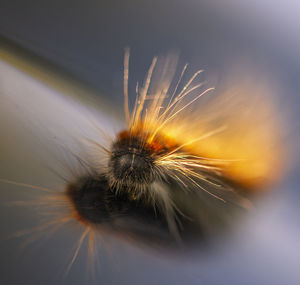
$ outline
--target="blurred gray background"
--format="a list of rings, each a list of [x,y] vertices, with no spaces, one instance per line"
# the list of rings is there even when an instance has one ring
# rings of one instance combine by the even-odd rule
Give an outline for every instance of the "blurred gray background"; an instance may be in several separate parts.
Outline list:
[[[192,66],[214,71],[226,69],[236,60],[243,59],[263,67],[280,87],[283,113],[288,115],[290,129],[286,139],[288,144],[297,137],[300,101],[299,97],[300,79],[300,1],[271,1],[267,0],[241,1],[228,0],[184,1],[173,0],[149,1],[98,1],[94,0],[78,1],[2,0],[0,4],[0,34],[49,61],[91,87],[113,102],[117,102],[122,94],[122,67],[124,47],[130,46],[132,57],[131,82],[142,80],[153,55],[179,49],[181,62],[190,62]],[[294,163],[281,184],[277,186],[272,197],[266,198],[257,212],[247,219],[238,234],[212,250],[200,250],[193,255],[182,258],[173,258],[155,255],[127,246],[115,244],[111,254],[102,254],[100,272],[90,284],[282,284],[295,285],[300,283],[300,257],[299,164]],[[86,257],[83,251],[70,273],[64,280],[61,275],[66,257],[63,250],[72,238],[72,233],[65,229],[57,233],[47,241],[28,247],[21,255],[19,248],[20,240],[11,239],[0,242],[0,284],[86,284]],[[41,185],[54,178],[39,167],[39,163],[21,147],[23,141],[16,141],[13,135],[3,131],[3,140],[11,141],[13,152],[8,149],[1,150],[0,177],[21,181],[33,177],[31,181]],[[16,230],[21,220],[24,226],[34,224],[35,215],[28,210],[1,206],[1,233],[3,237]],[[1,201],[13,200],[19,197],[13,186],[1,185]],[[2,122],[6,119],[0,114]]]

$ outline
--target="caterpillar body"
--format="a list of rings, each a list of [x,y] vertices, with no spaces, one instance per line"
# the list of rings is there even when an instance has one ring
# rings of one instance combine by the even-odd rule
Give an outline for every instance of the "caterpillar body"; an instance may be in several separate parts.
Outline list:
[[[34,113],[28,106],[28,101],[42,108],[34,116],[44,116],[42,120],[53,124],[52,135],[72,138],[81,147],[68,146],[79,169],[68,181],[61,191],[46,190],[45,195],[37,201],[33,200],[32,205],[44,205],[58,210],[50,218],[49,226],[76,222],[84,229],[78,243],[79,248],[87,236],[94,245],[96,233],[110,233],[130,241],[172,248],[193,239],[219,233],[240,214],[251,207],[251,197],[267,188],[278,179],[282,160],[278,131],[278,126],[273,119],[274,112],[267,97],[267,89],[258,83],[254,85],[239,79],[237,84],[219,91],[205,85],[201,78],[203,71],[199,70],[186,80],[187,65],[178,73],[176,68],[178,58],[173,55],[153,59],[143,84],[136,87],[136,100],[131,102],[128,89],[129,67],[129,50],[125,51],[124,68],[124,119],[108,118],[83,108],[74,95],[68,96],[74,89],[74,85],[60,89],[39,73],[37,66],[4,49],[1,53],[1,95],[3,102],[16,102],[29,117]],[[118,129],[115,133],[110,126],[109,120],[118,121]],[[11,77],[15,80],[17,88],[11,86]],[[78,255],[76,250],[71,265]],[[66,116],[60,115],[60,111],[65,112]],[[35,129],[34,122],[29,128]],[[30,83],[26,78],[30,74]],[[48,117],[46,108],[50,108]]]

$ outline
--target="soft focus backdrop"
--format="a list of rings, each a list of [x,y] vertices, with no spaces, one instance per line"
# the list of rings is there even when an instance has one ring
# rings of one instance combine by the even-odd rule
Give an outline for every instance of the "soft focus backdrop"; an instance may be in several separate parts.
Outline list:
[[[294,159],[283,182],[274,189],[274,194],[264,200],[258,210],[247,219],[236,235],[213,250],[200,251],[189,257],[173,258],[153,255],[128,246],[113,243],[112,254],[103,254],[99,274],[92,284],[254,284],[300,284],[299,258],[300,254],[299,165],[297,161],[297,142],[299,129],[300,85],[300,4],[297,0],[280,1],[258,0],[250,1],[184,0],[140,1],[102,1],[98,0],[72,1],[2,0],[0,4],[0,34],[49,61],[101,94],[100,100],[107,100],[120,106],[122,94],[122,67],[124,47],[129,46],[132,54],[131,83],[142,80],[153,55],[175,50],[180,51],[180,61],[190,63],[195,68],[201,67],[214,74],[227,69],[236,61],[248,62],[261,68],[276,85],[282,110],[279,115],[285,117],[289,127],[285,135],[288,148],[295,148]],[[1,232],[0,253],[0,284],[84,284],[86,277],[86,257],[83,251],[67,278],[63,280],[61,275],[66,257],[63,250],[72,241],[72,232],[63,229],[47,241],[39,242],[20,252],[20,239],[5,239],[19,228],[30,227],[37,217],[28,209],[1,206],[0,211]],[[0,177],[42,185],[47,181],[54,186],[56,177],[46,169],[40,167],[40,162],[29,150],[30,139],[24,130],[18,130],[18,136],[6,126],[4,111],[0,115],[1,122]],[[1,183],[1,201],[18,200],[19,195],[15,187]],[[19,138],[23,131],[24,141]]]

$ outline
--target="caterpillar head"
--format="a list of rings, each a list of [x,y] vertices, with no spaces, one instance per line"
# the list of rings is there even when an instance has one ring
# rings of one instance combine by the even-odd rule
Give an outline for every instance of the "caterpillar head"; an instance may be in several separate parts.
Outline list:
[[[111,187],[115,187],[118,189],[131,189],[132,192],[142,190],[152,183],[157,179],[160,179],[162,175],[160,170],[156,163],[156,157],[164,151],[161,146],[159,150],[155,144],[150,144],[145,140],[145,136],[138,135],[134,135],[126,131],[120,133],[116,140],[111,147],[111,154],[108,165],[108,180]]]

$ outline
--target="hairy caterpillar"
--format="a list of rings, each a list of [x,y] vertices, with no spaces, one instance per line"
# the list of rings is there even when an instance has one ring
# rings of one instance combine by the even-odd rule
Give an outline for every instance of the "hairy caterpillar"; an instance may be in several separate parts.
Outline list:
[[[277,179],[281,156],[276,125],[269,117],[272,111],[267,101],[264,104],[258,86],[250,86],[240,81],[237,89],[229,88],[220,95],[214,94],[213,88],[206,88],[202,81],[198,81],[202,71],[195,72],[190,78],[184,80],[187,66],[183,68],[175,79],[177,58],[173,55],[163,58],[154,58],[150,66],[144,83],[136,88],[137,97],[133,104],[129,104],[130,98],[128,93],[129,53],[125,53],[124,71],[124,111],[126,124],[121,123],[117,132],[102,130],[108,128],[105,122],[94,117],[92,112],[85,119],[84,127],[89,124],[90,130],[80,138],[74,135],[80,146],[69,147],[80,170],[72,176],[59,193],[43,188],[46,193],[43,198],[31,204],[57,209],[49,223],[42,229],[76,221],[84,228],[70,265],[74,262],[84,238],[88,237],[92,248],[97,233],[108,232],[133,241],[141,241],[145,244],[173,247],[196,237],[219,233],[226,225],[232,223],[234,216],[250,207],[249,195],[258,191]],[[31,99],[49,106],[59,114],[58,106],[62,105],[70,111],[70,118],[87,115],[77,105],[76,100],[45,91],[39,86],[35,91],[38,95]],[[17,58],[4,51],[1,55],[3,61],[1,75],[1,95],[3,99],[12,100],[23,106],[29,99],[17,93],[27,89],[21,88],[11,95],[10,91],[8,69],[21,80],[16,83],[22,85],[23,73],[7,66],[6,60],[11,63]],[[67,128],[67,122],[64,137],[73,132]],[[102,138],[98,141],[94,135],[89,136],[92,131]],[[38,80],[34,80],[30,85],[41,85]],[[17,61],[16,67],[25,68]],[[80,124],[78,130],[82,132]],[[51,119],[57,122],[57,118]]]

